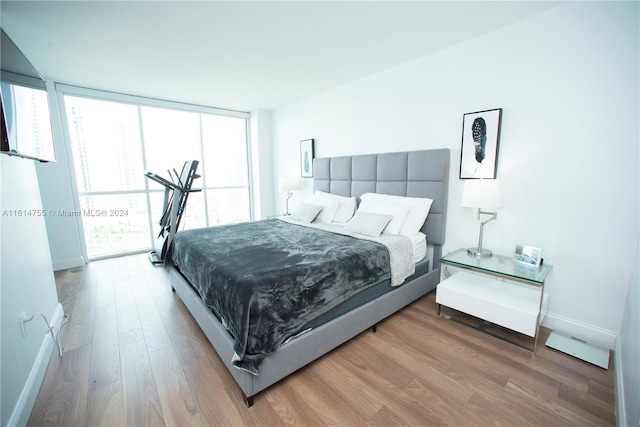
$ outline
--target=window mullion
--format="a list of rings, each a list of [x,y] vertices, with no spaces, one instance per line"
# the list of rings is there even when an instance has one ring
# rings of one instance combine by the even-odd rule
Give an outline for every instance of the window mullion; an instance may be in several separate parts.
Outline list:
[[[151,193],[149,187],[149,179],[144,180],[147,209],[148,213],[149,235],[151,246],[153,249],[155,240],[154,240],[153,217],[153,213],[151,205]],[[138,115],[140,138],[140,142],[142,157],[143,170],[147,171],[146,156],[146,149],[142,116],[142,110],[140,105],[137,109]]]
[[[202,189],[204,205],[205,219],[205,224],[208,228],[209,224],[209,218],[208,209],[207,194],[206,187],[207,189],[206,180],[206,175],[204,172],[204,163],[205,159],[204,152],[204,140],[202,124],[202,114],[198,114],[199,133],[200,139],[200,146],[201,158],[203,161],[203,165],[201,165],[201,169]]]
[[[249,189],[248,190],[249,204],[249,215],[252,222],[255,218],[255,212],[253,204],[254,202],[253,186],[251,184],[253,181],[253,171],[251,166],[252,160],[252,144],[250,134],[251,136],[249,119],[245,119],[245,160],[247,169],[246,184],[245,188]]]

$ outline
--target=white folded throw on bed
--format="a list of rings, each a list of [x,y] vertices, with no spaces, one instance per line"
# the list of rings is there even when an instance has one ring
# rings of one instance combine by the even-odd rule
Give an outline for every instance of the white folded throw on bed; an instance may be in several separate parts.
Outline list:
[[[382,234],[378,237],[371,237],[350,232],[345,229],[343,224],[323,223],[304,223],[285,217],[277,217],[282,221],[335,233],[349,236],[360,239],[373,241],[381,244],[385,246],[389,252],[390,259],[391,279],[391,286],[399,286],[410,276],[415,273],[414,248],[411,239],[403,235]]]

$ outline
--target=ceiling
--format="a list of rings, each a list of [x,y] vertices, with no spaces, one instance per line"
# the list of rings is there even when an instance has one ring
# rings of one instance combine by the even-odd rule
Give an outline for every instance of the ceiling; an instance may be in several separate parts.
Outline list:
[[[555,6],[559,2],[519,1],[392,1],[380,2],[358,1],[227,1],[2,1],[0,2],[1,26],[45,79],[90,88],[243,111],[277,108],[363,77],[424,56],[505,26]]]

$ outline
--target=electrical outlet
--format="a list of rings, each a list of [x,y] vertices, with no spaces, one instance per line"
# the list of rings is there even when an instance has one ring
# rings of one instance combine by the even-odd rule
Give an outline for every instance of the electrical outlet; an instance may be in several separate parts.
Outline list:
[[[19,317],[20,323],[21,332],[23,337],[25,337],[27,336],[26,325],[27,319],[26,312],[22,312]]]

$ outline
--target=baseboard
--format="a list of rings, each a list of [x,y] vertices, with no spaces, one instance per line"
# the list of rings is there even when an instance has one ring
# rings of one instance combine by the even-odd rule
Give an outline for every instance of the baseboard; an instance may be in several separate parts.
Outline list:
[[[11,416],[6,426],[26,426],[42,383],[52,352],[55,346],[50,334],[46,334],[44,338],[36,359],[21,393]],[[59,330],[64,314],[62,305],[58,303],[51,322],[55,325],[55,331]]]
[[[600,328],[562,316],[549,312],[548,311],[542,323],[542,326],[558,331],[567,335],[576,337],[588,342],[591,345],[611,350],[615,348],[618,334],[614,332]]]
[[[58,271],[84,266],[84,260],[82,257],[72,258],[61,260],[52,260],[53,267],[54,271]]]

